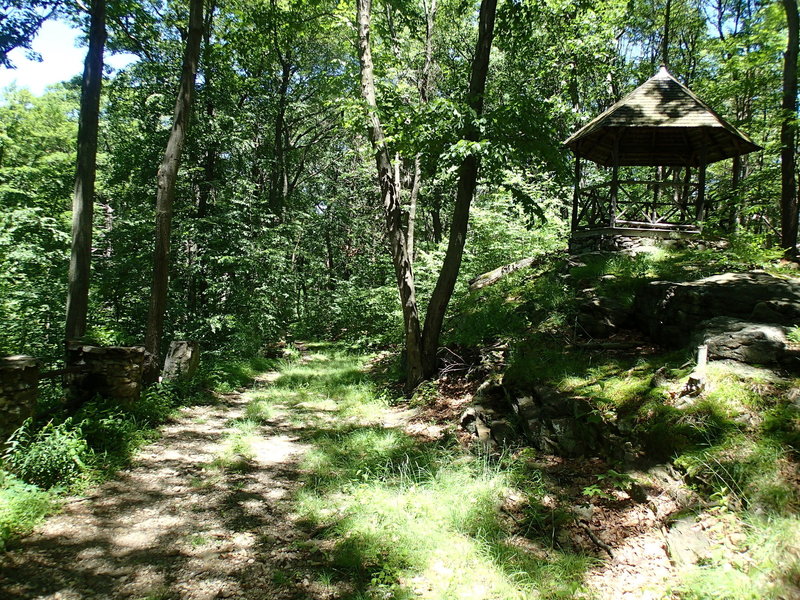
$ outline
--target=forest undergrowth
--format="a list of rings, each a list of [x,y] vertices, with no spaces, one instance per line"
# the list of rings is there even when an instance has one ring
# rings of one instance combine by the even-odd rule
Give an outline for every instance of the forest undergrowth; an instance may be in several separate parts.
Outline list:
[[[472,382],[449,377],[408,402],[396,393],[392,354],[368,355],[341,346],[306,343],[303,355],[272,363],[276,370],[258,375],[270,363],[239,364],[216,376],[217,390],[244,401],[240,415],[228,422],[215,458],[192,468],[191,490],[241,494],[241,510],[256,500],[268,503],[266,490],[250,489],[245,482],[263,469],[264,453],[275,454],[275,435],[286,437],[303,452],[287,463],[298,483],[279,511],[294,533],[282,539],[256,525],[260,520],[240,520],[236,530],[253,533],[259,539],[253,559],[265,572],[267,589],[280,598],[611,598],[627,587],[633,598],[790,598],[798,590],[800,521],[797,516],[796,444],[790,429],[798,415],[762,391],[757,401],[747,383],[713,371],[716,392],[689,418],[675,421],[697,429],[707,442],[689,445],[671,458],[687,473],[688,484],[679,484],[691,502],[677,510],[666,485],[655,476],[660,465],[628,467],[599,458],[562,459],[519,444],[491,452],[469,444],[452,416]],[[563,375],[565,387],[597,386],[610,398],[631,398],[638,388],[632,382],[649,372],[642,363],[626,366],[620,356],[603,364],[596,355],[590,369]],[[661,541],[665,525],[685,517],[709,530],[707,556],[694,568],[675,568],[662,547],[656,561],[648,553]],[[44,484],[21,483],[25,472],[5,476],[3,492],[5,515],[16,509],[7,500],[21,494],[17,505],[35,510],[37,498],[51,499]],[[724,405],[734,400],[750,406],[755,401],[772,416],[754,430],[729,425],[717,430],[713,417],[725,422]],[[80,429],[63,420],[40,431],[67,431],[100,453],[87,434],[91,420],[84,418]],[[186,552],[212,552],[220,540],[203,531],[190,536]],[[85,461],[86,470],[65,489],[76,491],[96,482],[97,462]],[[12,516],[5,519],[29,530],[45,508],[24,517]],[[244,599],[251,581],[242,575],[236,588]],[[159,598],[182,597],[168,586],[158,590]],[[648,501],[634,500],[633,485],[645,491]],[[25,552],[25,538],[10,545],[15,553]],[[275,555],[292,557],[281,563]],[[668,364],[674,357],[657,358]]]

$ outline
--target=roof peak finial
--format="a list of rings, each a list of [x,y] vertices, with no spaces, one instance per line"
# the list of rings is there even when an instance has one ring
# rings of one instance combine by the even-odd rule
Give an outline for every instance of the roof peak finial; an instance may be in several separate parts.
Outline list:
[[[659,68],[656,74],[657,77],[660,77],[671,76],[671,75],[666,65],[667,64],[662,63]]]

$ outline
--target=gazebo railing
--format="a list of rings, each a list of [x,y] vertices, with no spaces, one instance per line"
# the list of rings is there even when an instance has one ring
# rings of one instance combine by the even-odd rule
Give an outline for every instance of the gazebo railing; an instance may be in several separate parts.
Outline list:
[[[699,183],[685,179],[680,180],[675,176],[669,179],[657,180],[623,179],[580,187],[577,191],[577,217],[574,221],[575,228],[579,230],[614,227],[686,231],[697,231],[695,206],[698,197]]]

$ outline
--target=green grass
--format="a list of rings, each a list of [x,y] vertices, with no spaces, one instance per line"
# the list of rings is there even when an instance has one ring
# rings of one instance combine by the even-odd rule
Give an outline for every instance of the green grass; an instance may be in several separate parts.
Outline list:
[[[465,456],[450,442],[424,446],[397,430],[375,426],[373,421],[342,419],[353,414],[353,401],[361,405],[359,417],[383,410],[384,402],[369,395],[369,388],[349,358],[339,356],[292,366],[276,383],[270,397],[300,414],[295,417],[307,427],[303,437],[313,445],[304,462],[308,482],[299,498],[300,512],[309,523],[337,541],[331,560],[336,568],[344,569],[364,585],[399,586],[424,580],[431,598],[468,593],[452,581],[467,581],[465,572],[479,572],[488,585],[487,597],[508,597],[537,590],[547,597],[567,596],[580,587],[581,574],[589,562],[586,556],[563,553],[538,561],[508,545],[511,529],[497,509],[505,493],[525,493],[531,507],[529,534],[548,518],[537,512],[536,494],[542,492],[542,478],[530,473],[521,478],[513,460],[494,464]],[[763,380],[735,376],[728,368],[712,364],[708,370],[708,391],[682,408],[673,407],[665,394],[670,387],[678,389],[688,373],[682,353],[631,358],[606,356],[533,345],[530,354],[514,360],[506,380],[524,385],[546,382],[566,393],[588,397],[608,418],[632,420],[633,432],[655,455],[675,458],[702,494],[739,507],[743,519],[755,513],[792,516],[797,508],[796,490],[785,478],[792,450],[779,440],[790,438],[798,416],[783,397],[786,388]],[[769,417],[759,427],[748,429],[735,419],[745,410],[761,410]],[[670,383],[664,388],[651,387],[652,372],[661,366]],[[432,564],[457,565],[436,571]],[[358,393],[343,388],[355,384]]]
[[[517,542],[520,524],[501,509],[508,495],[536,497],[544,492],[539,478],[526,471],[522,460],[507,456],[500,459],[465,454],[455,441],[447,438],[435,443],[424,443],[395,428],[383,426],[389,404],[366,370],[366,357],[330,348],[306,356],[302,361],[281,366],[279,377],[270,385],[252,392],[248,415],[283,413],[289,417],[302,440],[310,446],[303,460],[304,485],[296,496],[296,511],[304,525],[318,534],[310,543],[323,546],[325,559],[316,577],[327,586],[338,580],[348,581],[357,598],[526,598],[536,594],[549,598],[571,597],[582,586],[583,574],[593,561],[589,556],[556,550],[544,536],[526,540],[537,552]]]
[[[4,551],[8,541],[15,537],[27,534],[41,521],[55,505],[55,494],[30,484],[26,484],[9,473],[0,470],[0,552]]]
[[[795,597],[800,583],[800,520],[796,517],[749,517],[742,521],[733,515],[723,513],[718,522],[740,532],[741,540],[738,545],[731,545],[729,541],[716,547],[705,565],[682,571],[680,583],[672,590],[673,596],[683,600],[776,600]]]

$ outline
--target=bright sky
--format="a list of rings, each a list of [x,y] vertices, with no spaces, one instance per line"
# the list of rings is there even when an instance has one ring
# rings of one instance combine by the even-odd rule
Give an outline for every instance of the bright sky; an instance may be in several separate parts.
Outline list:
[[[26,87],[39,96],[47,85],[71,79],[74,75],[81,74],[86,53],[86,47],[76,47],[76,39],[80,32],[66,23],[55,21],[46,21],[32,45],[33,49],[41,54],[43,61],[37,62],[26,59],[24,50],[18,49],[11,52],[9,56],[16,69],[10,69],[0,66],[0,90],[15,82],[20,87]],[[116,69],[122,68],[135,60],[136,56],[129,54],[111,55],[107,52],[103,62]]]

